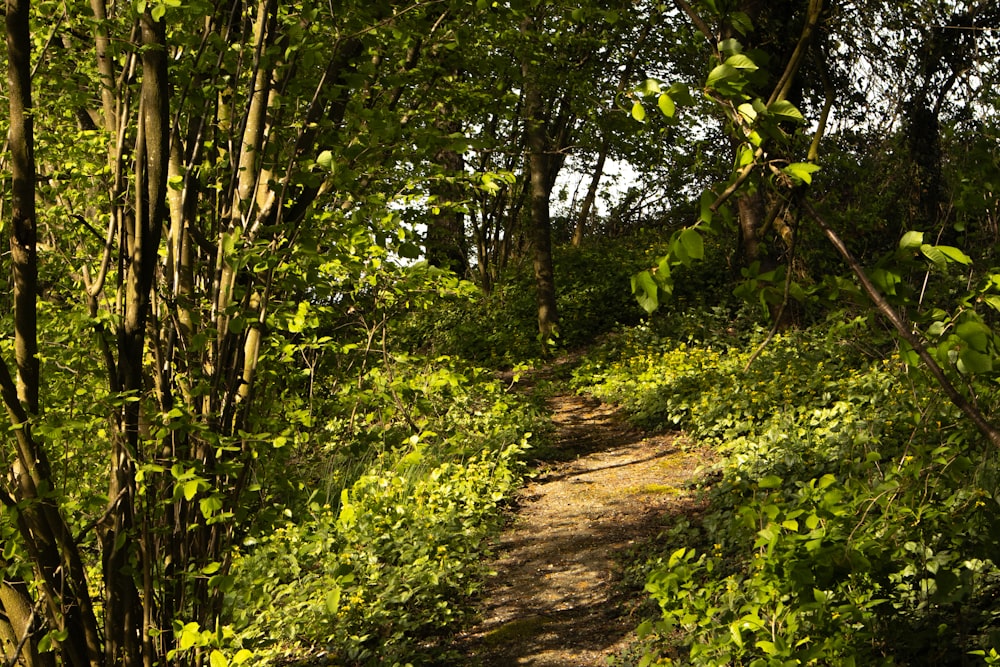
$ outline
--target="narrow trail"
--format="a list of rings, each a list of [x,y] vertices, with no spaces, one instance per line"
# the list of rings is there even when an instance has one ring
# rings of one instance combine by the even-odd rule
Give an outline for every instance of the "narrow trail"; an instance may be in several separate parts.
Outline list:
[[[628,645],[640,620],[630,614],[637,601],[628,599],[619,583],[621,566],[618,557],[625,549],[656,536],[675,517],[698,511],[688,485],[709,454],[686,447],[673,435],[647,436],[628,426],[616,409],[592,398],[561,394],[548,400],[556,430],[555,462],[542,464],[536,477],[519,493],[517,514],[496,545],[495,575],[488,584],[480,605],[480,621],[457,642],[471,666],[494,667],[529,665],[540,667],[593,667],[607,665],[607,656],[618,654]]]

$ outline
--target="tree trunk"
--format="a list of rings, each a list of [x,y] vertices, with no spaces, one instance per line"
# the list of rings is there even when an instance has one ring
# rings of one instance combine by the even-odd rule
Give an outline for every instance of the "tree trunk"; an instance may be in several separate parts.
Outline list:
[[[52,475],[48,460],[31,433],[30,420],[38,411],[39,371],[36,322],[37,276],[34,139],[32,121],[29,0],[7,0],[5,21],[8,63],[10,126],[8,139],[12,157],[12,201],[11,242],[15,297],[14,314],[17,381],[12,378],[6,363],[0,359],[0,390],[12,428],[17,456],[2,494],[4,505],[22,504],[14,519],[38,577],[38,589],[50,628],[67,632],[60,646],[66,664],[95,667],[100,664],[97,625],[89,595],[85,570],[65,520],[53,500],[41,492],[52,487]],[[23,610],[15,609],[28,593],[25,589],[15,593],[5,588],[3,604],[9,619],[11,628],[16,631],[19,623],[28,623]],[[32,635],[28,652],[36,651],[37,635]]]
[[[466,246],[465,227],[465,215],[461,208],[463,189],[452,180],[464,172],[465,166],[463,156],[451,148],[444,148],[435,154],[435,161],[442,170],[439,180],[433,185],[431,192],[438,207],[438,213],[430,216],[427,221],[426,256],[428,263],[433,266],[448,268],[461,276],[467,275],[469,266]],[[443,133],[452,134],[461,130],[460,123],[452,121],[437,125]],[[440,112],[446,117],[455,113],[441,105]]]
[[[546,153],[546,131],[543,115],[543,105],[540,87],[529,55],[522,63],[524,106],[524,117],[530,186],[530,214],[539,334],[543,350],[548,352],[554,339],[558,336],[558,316],[551,246],[551,228],[549,204],[550,171]],[[522,25],[522,31],[528,33],[533,22],[529,17]]]

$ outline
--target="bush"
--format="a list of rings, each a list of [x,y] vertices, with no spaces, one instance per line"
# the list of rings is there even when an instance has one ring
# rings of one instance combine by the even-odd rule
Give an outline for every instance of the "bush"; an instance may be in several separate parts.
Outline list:
[[[425,640],[464,617],[466,600],[481,585],[486,538],[499,527],[500,508],[519,485],[524,466],[521,461],[533,426],[540,425],[539,415],[522,399],[508,395],[497,381],[452,359],[426,360],[402,356],[390,367],[374,367],[350,390],[350,399],[370,417],[348,431],[346,417],[325,433],[330,440],[321,448],[312,440],[296,460],[306,471],[299,479],[316,484],[311,501],[284,507],[284,518],[250,538],[235,559],[226,607],[241,646],[254,650],[265,661],[322,652],[342,664],[432,663],[432,657],[421,657]],[[345,410],[351,405],[343,395],[327,398]],[[327,471],[336,472],[327,483]]]
[[[642,425],[654,428],[685,428],[694,438],[717,445],[728,456],[705,491],[711,507],[699,526],[679,528],[665,538],[664,552],[648,557],[646,588],[660,607],[660,616],[639,628],[649,648],[643,664],[668,656],[694,665],[881,664],[966,664],[968,652],[995,647],[1000,624],[991,604],[1000,583],[1000,541],[996,455],[982,450],[982,439],[922,377],[895,357],[874,358],[853,342],[868,337],[869,324],[862,319],[781,335],[744,371],[753,347],[682,343],[658,337],[647,328],[632,330],[591,356],[577,371],[576,384],[601,397],[622,402]],[[991,388],[980,386],[978,396],[984,406],[997,398]]]

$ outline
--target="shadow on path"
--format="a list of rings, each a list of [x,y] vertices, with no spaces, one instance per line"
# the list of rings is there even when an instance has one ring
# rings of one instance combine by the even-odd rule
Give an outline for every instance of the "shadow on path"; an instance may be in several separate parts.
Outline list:
[[[466,656],[467,664],[491,667],[530,665],[541,667],[584,667],[606,665],[606,656],[619,653],[627,645],[639,620],[629,615],[634,603],[621,591],[619,558],[625,549],[658,535],[673,517],[698,510],[688,487],[698,467],[706,462],[706,452],[681,448],[675,435],[648,437],[628,426],[614,408],[593,399],[576,396],[557,396],[549,401],[557,431],[553,462],[521,491],[516,519],[496,545],[495,575],[488,584],[479,606],[480,622],[456,640],[456,648]]]

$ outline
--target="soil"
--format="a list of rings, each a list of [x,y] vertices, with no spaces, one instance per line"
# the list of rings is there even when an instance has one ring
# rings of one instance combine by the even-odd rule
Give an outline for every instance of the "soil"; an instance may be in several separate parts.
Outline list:
[[[699,507],[691,485],[712,457],[708,451],[691,446],[679,434],[647,435],[629,426],[617,409],[590,397],[557,395],[548,400],[556,430],[555,445],[517,499],[517,510],[495,547],[494,572],[479,606],[479,622],[458,639],[456,647],[465,657],[465,665],[484,667],[534,666],[539,667],[584,667],[608,665],[608,657],[618,655],[635,639],[634,630],[641,620],[634,612],[644,598],[642,591],[628,590],[621,583],[624,554],[661,533],[679,515],[698,514]]]

